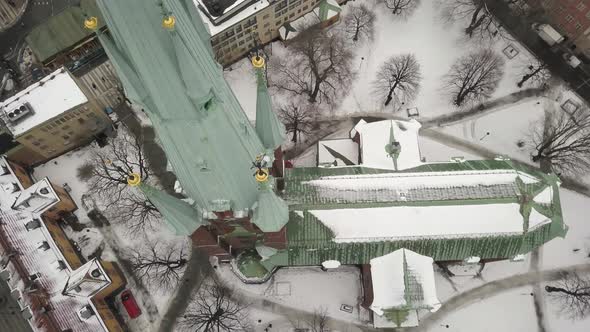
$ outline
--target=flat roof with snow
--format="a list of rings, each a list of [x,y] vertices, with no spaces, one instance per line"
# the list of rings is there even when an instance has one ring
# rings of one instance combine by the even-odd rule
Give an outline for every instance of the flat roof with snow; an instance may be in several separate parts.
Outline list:
[[[193,0],[193,3],[196,7],[203,21],[208,28],[209,33],[212,37],[255,14],[270,5],[268,0],[263,0],[257,1],[246,7],[239,10],[232,16],[225,20],[222,18],[220,23],[216,24],[212,20],[204,10],[207,10],[205,6],[201,3],[201,0]],[[225,9],[228,15],[232,15],[229,12],[233,9],[239,9],[236,7],[247,0],[239,0],[231,6]],[[215,19],[213,20],[217,21],[219,20]]]
[[[0,111],[9,129],[14,136],[19,136],[31,129],[75,107],[88,102],[88,100],[82,91],[64,67],[62,67],[8,99],[0,103]],[[31,113],[11,122],[8,116],[12,111],[24,105],[22,104],[27,104],[32,111]]]

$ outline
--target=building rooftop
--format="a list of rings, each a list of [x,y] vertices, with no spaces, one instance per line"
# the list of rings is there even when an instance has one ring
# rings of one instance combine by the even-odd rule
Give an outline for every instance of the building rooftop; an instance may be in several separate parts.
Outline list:
[[[194,5],[198,8],[203,21],[208,28],[209,32],[212,37],[241,21],[255,14],[265,8],[269,6],[269,0],[234,0],[235,1],[232,5],[225,8],[224,13],[220,16],[211,15],[205,2],[208,0],[193,0]],[[221,2],[231,2],[232,0],[225,0]],[[214,2],[218,1],[212,0]]]
[[[38,82],[33,84],[6,100],[0,103],[0,116],[2,116],[10,132],[15,136],[19,136],[31,129],[77,106],[87,102],[88,100],[66,69],[62,67],[43,78]]]
[[[12,277],[9,283],[12,291],[18,290],[23,298],[18,302],[23,312],[31,312],[32,325],[47,324],[52,325],[60,330],[85,331],[92,332],[107,331],[92,302],[89,297],[108,285],[110,281],[98,262],[94,260],[74,271],[59,249],[43,220],[42,214],[60,201],[47,177],[27,188],[24,188],[6,159],[2,156],[0,163],[0,242],[6,256],[15,251],[19,253],[17,259],[6,265]],[[102,279],[102,283],[88,283],[81,285],[79,276],[87,270],[89,266],[95,266]],[[82,286],[71,294],[64,295],[64,288],[72,278]],[[88,311],[88,307],[93,314],[83,320],[79,315],[79,311]]]
[[[39,61],[44,62],[59,53],[70,48],[94,33],[93,31],[84,28],[83,23],[86,16],[94,16],[99,18],[99,24],[104,25],[104,21],[96,5],[96,0],[81,0],[79,6],[70,6],[57,15],[51,17],[33,28],[26,37],[25,40]]]

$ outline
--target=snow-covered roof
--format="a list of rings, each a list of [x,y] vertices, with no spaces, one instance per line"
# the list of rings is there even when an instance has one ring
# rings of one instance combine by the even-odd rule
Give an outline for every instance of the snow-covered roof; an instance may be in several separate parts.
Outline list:
[[[50,314],[61,330],[86,331],[90,332],[107,331],[97,313],[82,322],[78,316],[78,311],[88,305],[92,305],[89,297],[76,297],[68,296],[61,294],[67,281],[72,275],[77,275],[76,271],[72,270],[42,219],[42,213],[54,206],[59,200],[48,179],[46,178],[25,189],[16,176],[5,157],[0,157],[2,172],[0,176],[0,234],[11,249],[18,252],[18,258],[28,275],[39,274],[36,280],[37,286],[48,294],[47,300],[51,306]],[[20,278],[15,278],[16,283],[9,283],[12,289],[18,288],[24,296],[21,302],[22,307],[32,304],[27,294],[36,294],[36,292],[30,292]],[[36,320],[44,314],[38,308],[31,311]],[[25,204],[15,205],[18,201]],[[7,268],[13,268],[9,264]]]
[[[336,161],[336,166],[349,166],[358,164],[358,157],[359,149],[358,144],[350,139],[335,139],[331,140],[318,141],[318,165],[331,164],[333,165]]]
[[[291,22],[287,22],[279,28],[279,33],[280,37],[283,41],[292,39],[296,37],[300,32],[316,24],[320,24],[320,20],[316,12],[312,11]]]
[[[380,191],[387,190],[404,190],[426,188],[439,188],[473,186],[487,186],[503,184],[513,184],[519,175],[525,184],[531,184],[539,182],[539,179],[527,174],[510,169],[504,170],[483,170],[442,172],[390,173],[334,176],[326,176],[316,180],[304,182],[305,184],[331,191],[341,191],[376,190]]]
[[[362,165],[369,167],[384,169],[394,169],[401,170],[415,167],[422,164],[419,148],[418,139],[418,132],[421,127],[421,123],[413,119],[408,121],[386,120],[368,123],[360,120],[350,133],[354,136],[357,131],[360,135],[360,140],[362,155]],[[386,147],[390,142],[390,133],[393,129],[393,135],[396,142],[398,142],[401,149],[394,164],[393,158],[386,152]]]
[[[62,67],[8,99],[0,103],[0,111],[9,129],[14,136],[19,136],[31,129],[71,109],[88,101],[85,95],[64,67]],[[8,120],[8,114],[20,107],[27,103],[32,112],[28,115],[14,121]]]
[[[244,8],[240,8],[236,13],[229,13],[234,9],[238,9],[237,6],[248,0],[239,0],[233,5],[227,8],[222,16],[213,20],[221,23],[214,23],[211,18],[205,13],[206,9],[206,6],[202,5],[200,0],[193,0],[194,5],[197,7],[203,21],[208,28],[210,36],[214,36],[253,15],[270,5],[268,0],[263,0],[257,1],[250,5]],[[225,19],[226,14],[231,17],[229,19]]]
[[[391,309],[420,309],[424,308],[435,312],[440,306],[440,302],[437,297],[435,284],[432,258],[418,254],[410,250],[404,249],[400,249],[386,255],[376,258],[370,260],[372,285],[373,291],[373,301],[370,307],[377,315],[384,315],[384,310]]]
[[[315,8],[313,12],[323,21],[328,20],[332,18],[340,13],[342,9],[336,0],[324,0]]]
[[[309,210],[309,212],[334,233],[334,241],[338,243],[390,241],[396,239],[431,238],[482,237],[493,235],[516,235],[523,234],[523,216],[519,213],[520,205],[516,203],[499,203],[493,204],[422,206],[401,206],[349,209]],[[550,218],[538,213],[531,213],[529,225],[540,225],[551,222]]]
[[[543,191],[536,196],[534,198],[534,202],[544,204],[551,204],[553,197],[553,190],[552,186],[547,186]]]

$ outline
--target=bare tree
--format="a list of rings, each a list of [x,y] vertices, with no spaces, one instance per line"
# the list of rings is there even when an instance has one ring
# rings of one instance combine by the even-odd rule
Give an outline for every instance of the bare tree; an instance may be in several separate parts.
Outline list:
[[[406,103],[414,99],[419,90],[422,77],[420,71],[420,65],[413,54],[404,54],[391,57],[382,64],[378,71],[377,77],[373,84],[375,92],[384,100],[384,105],[388,106],[392,100],[398,105],[402,103]]]
[[[145,143],[142,136],[134,136],[124,131],[119,131],[117,137],[110,139],[107,146],[93,151],[90,157],[78,170],[78,177],[88,182],[89,193],[96,196],[104,205],[104,209],[109,216],[110,221],[124,223],[129,226],[130,232],[153,226],[159,221],[161,216],[153,204],[136,188],[129,186],[127,181],[131,173],[138,174],[142,182],[150,182],[152,173],[144,154]]]
[[[470,53],[458,59],[445,77],[444,87],[449,93],[452,99],[453,104],[458,106],[488,99],[496,89],[503,74],[504,66],[504,61],[498,54],[491,50],[486,49]]]
[[[561,172],[576,174],[583,174],[590,169],[590,112],[587,108],[582,108],[570,113],[556,108],[554,101],[547,101],[546,106],[545,115],[543,119],[532,126],[532,132],[530,136],[531,144],[534,148],[535,152],[532,157],[533,161],[541,163],[542,168],[548,168],[548,165]]]
[[[412,15],[417,8],[420,4],[420,0],[384,0],[386,7],[391,10],[393,14],[402,18],[406,18]]]
[[[350,47],[338,33],[329,33],[318,26],[314,26],[298,35],[294,41],[288,46],[289,57],[280,58],[276,57],[278,62],[269,67],[271,84],[278,89],[296,95],[302,95],[307,96],[309,101],[313,103],[317,102],[331,104],[345,91],[349,88],[352,83],[353,72],[351,67],[352,63],[352,53]]]
[[[248,310],[248,305],[237,297],[232,289],[216,279],[209,285],[203,285],[192,299],[185,312],[179,322],[180,327],[185,330],[206,332],[233,331],[244,331],[248,330],[247,320]]]
[[[517,83],[517,85],[520,89],[526,83],[535,87],[543,88],[548,86],[547,85],[552,76],[547,64],[539,60],[535,60],[534,63],[527,65],[523,69],[523,75],[521,79]]]
[[[564,272],[561,279],[557,283],[555,286],[546,285],[545,290],[550,293],[552,299],[561,305],[561,311],[568,314],[573,319],[581,319],[590,314],[590,279],[586,277],[583,277],[574,272]]]
[[[283,106],[279,109],[278,116],[285,125],[287,133],[292,133],[292,142],[297,143],[301,134],[309,135],[313,122],[313,118],[314,114],[308,105],[291,102],[285,106]]]
[[[351,9],[344,19],[344,29],[348,36],[355,42],[365,39],[368,40],[373,40],[375,17],[375,13],[364,4],[358,5],[351,5]]]
[[[105,211],[107,218],[113,222],[125,224],[126,228],[129,233],[134,233],[146,230],[147,229],[152,229],[161,222],[162,216],[153,203],[149,200],[138,190],[134,188],[130,188],[122,194],[121,199],[112,206],[112,208]]]
[[[312,332],[322,332],[326,330],[329,322],[329,319],[327,315],[327,310],[324,306],[319,308],[315,309],[313,314],[306,322]]]
[[[178,282],[185,268],[187,261],[187,257],[184,247],[174,243],[166,244],[158,242],[151,242],[138,249],[130,249],[129,253],[132,269],[139,279],[147,283],[166,289],[174,288]]]
[[[493,39],[497,37],[501,37],[507,39],[511,39],[508,33],[502,28],[500,24],[493,16],[488,7],[493,4],[494,0],[440,0],[443,7],[443,15],[447,21],[467,20],[469,23],[465,29],[465,33],[469,38],[476,37],[483,39]]]

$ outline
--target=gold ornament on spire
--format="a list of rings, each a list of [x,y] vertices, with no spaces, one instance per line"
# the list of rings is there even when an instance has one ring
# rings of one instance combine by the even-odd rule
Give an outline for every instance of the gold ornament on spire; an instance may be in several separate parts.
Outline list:
[[[165,16],[162,22],[162,26],[167,29],[170,30],[174,29],[175,25],[175,17],[171,15],[167,15],[169,16]]]
[[[264,182],[268,180],[269,174],[269,170],[266,168],[260,168],[262,169],[258,169],[255,174],[255,178],[257,182]]]
[[[137,186],[141,183],[141,179],[139,174],[135,173],[130,173],[128,177],[127,182],[130,186]]]
[[[93,16],[89,17],[88,16],[84,22],[84,27],[87,29],[92,30],[96,30],[98,27],[98,18]]]
[[[252,61],[253,66],[256,68],[262,68],[265,66],[265,62],[264,58],[258,55],[257,55],[253,57],[251,61]]]

